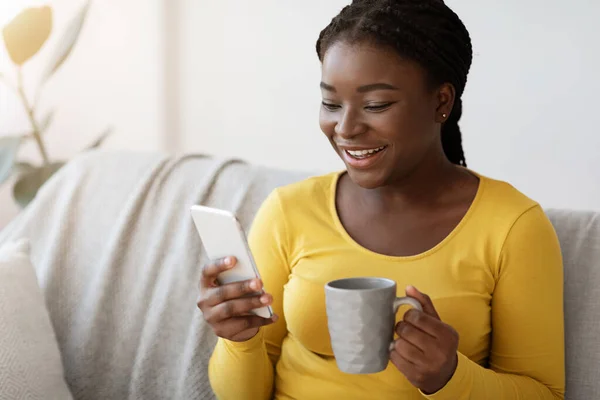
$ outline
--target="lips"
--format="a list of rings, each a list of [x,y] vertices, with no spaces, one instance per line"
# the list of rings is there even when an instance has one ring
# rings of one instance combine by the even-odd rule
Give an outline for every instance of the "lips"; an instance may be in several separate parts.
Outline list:
[[[369,149],[359,150],[352,150],[348,149],[344,150],[347,151],[349,155],[355,158],[360,159],[369,157],[386,148],[384,147],[386,146],[381,146],[381,147]]]
[[[387,145],[383,146],[366,148],[368,147],[358,148],[341,148],[342,152],[342,156],[347,165],[353,168],[360,169],[366,169],[370,168],[374,165],[381,159],[388,149]]]

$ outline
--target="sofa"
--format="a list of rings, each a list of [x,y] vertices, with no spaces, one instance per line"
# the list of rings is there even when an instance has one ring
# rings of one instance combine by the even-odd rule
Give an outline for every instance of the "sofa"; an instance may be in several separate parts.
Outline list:
[[[214,399],[207,377],[208,360],[216,339],[196,308],[200,267],[206,258],[189,214],[190,205],[202,204],[234,211],[247,231],[262,200],[276,187],[303,179],[308,173],[269,169],[235,160],[200,155],[170,156],[162,154],[125,152],[89,152],[71,161],[42,188],[33,203],[0,232],[0,245],[18,238],[29,238],[33,263],[59,347],[66,382],[74,399]],[[546,210],[560,238],[565,264],[565,296],[567,400],[600,400],[600,215],[592,212],[565,210]]]

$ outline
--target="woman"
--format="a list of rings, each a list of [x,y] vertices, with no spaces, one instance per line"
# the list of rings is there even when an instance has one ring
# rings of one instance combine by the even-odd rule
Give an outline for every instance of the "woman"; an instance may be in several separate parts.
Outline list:
[[[204,268],[199,309],[220,338],[208,369],[214,390],[220,399],[562,399],[564,395],[564,364],[561,254],[555,232],[539,205],[505,183],[476,174],[466,168],[458,123],[462,110],[461,100],[473,56],[469,34],[459,18],[440,0],[357,0],[343,9],[322,32],[316,46],[322,65],[322,106],[319,125],[347,166],[347,171],[314,178],[276,190],[267,199],[256,216],[249,241],[263,280],[216,286],[216,276],[236,263],[228,257]],[[424,307],[422,312],[411,310],[400,316],[387,370],[369,375],[348,375],[337,370],[328,334],[323,287],[326,282],[339,278],[368,275],[393,279]],[[278,316],[268,320],[248,315],[248,311],[265,304],[270,304]],[[263,282],[267,295],[249,297],[245,296],[260,289]]]

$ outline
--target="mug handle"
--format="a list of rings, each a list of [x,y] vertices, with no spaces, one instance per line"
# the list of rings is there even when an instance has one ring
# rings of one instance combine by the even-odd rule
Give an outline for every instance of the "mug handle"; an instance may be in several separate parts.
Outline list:
[[[401,305],[409,305],[416,309],[420,311],[422,311],[422,307],[420,303],[416,300],[414,298],[406,297],[398,297],[394,300],[393,305],[394,315],[396,314],[398,310]],[[395,341],[392,341],[389,346],[389,351],[391,352],[393,350],[394,342]]]
[[[420,311],[422,311],[422,307],[420,303],[415,299],[410,297],[398,297],[394,300],[393,305],[394,315],[396,314],[398,310],[401,305],[409,305],[416,309]]]

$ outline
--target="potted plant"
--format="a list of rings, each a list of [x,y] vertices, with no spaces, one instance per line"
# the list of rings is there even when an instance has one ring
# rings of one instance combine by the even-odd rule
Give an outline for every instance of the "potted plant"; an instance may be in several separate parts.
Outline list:
[[[31,128],[28,133],[19,135],[0,136],[0,185],[6,182],[12,175],[16,175],[13,191],[14,200],[23,208],[35,197],[39,188],[66,162],[50,159],[45,142],[44,133],[51,124],[53,114],[40,115],[38,102],[45,85],[61,67],[72,52],[82,29],[90,6],[90,1],[86,1],[82,7],[69,23],[56,49],[52,52],[47,65],[39,79],[34,98],[30,100],[25,92],[23,82],[23,65],[29,61],[39,52],[50,36],[53,27],[52,8],[48,6],[26,8],[2,28],[2,38],[8,54],[16,70],[16,79],[12,80],[0,71],[0,82],[12,91],[21,103],[26,113]],[[43,162],[38,165],[19,161],[18,154],[21,144],[29,140],[34,140]],[[110,129],[106,129],[87,149],[98,147],[110,133]]]

